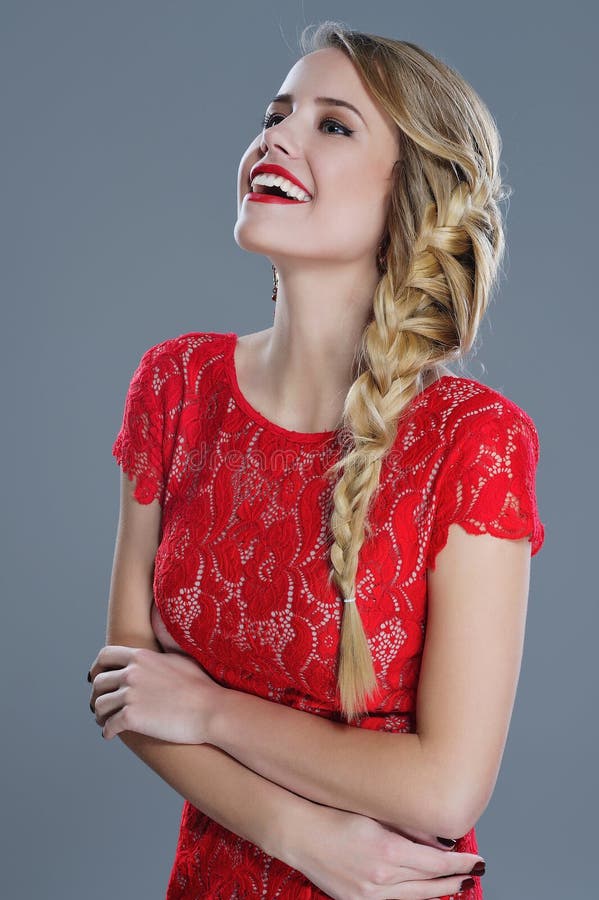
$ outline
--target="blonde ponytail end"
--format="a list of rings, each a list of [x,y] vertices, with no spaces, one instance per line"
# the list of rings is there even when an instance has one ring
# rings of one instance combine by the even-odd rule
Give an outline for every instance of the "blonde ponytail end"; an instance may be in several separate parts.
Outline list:
[[[348,602],[344,602],[341,625],[338,682],[341,710],[347,720],[354,720],[366,711],[366,702],[378,687],[372,658],[363,626],[355,601],[350,602],[348,597]]]

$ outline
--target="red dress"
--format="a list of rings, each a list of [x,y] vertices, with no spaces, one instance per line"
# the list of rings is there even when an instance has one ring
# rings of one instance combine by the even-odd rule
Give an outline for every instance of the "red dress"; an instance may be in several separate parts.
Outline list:
[[[155,603],[170,636],[220,684],[339,721],[336,676],[342,602],[328,580],[332,486],[322,475],[341,454],[339,432],[302,433],[290,431],[267,420],[240,393],[233,357],[237,336],[233,333],[194,332],[164,341],[144,352],[127,392],[122,425],[112,451],[124,471],[137,477],[135,496],[141,504],[158,498],[162,507],[161,541],[156,555],[153,584]],[[360,550],[355,593],[374,662],[381,696],[354,726],[397,733],[415,731],[416,696],[426,621],[427,571],[446,542],[448,526],[456,521],[468,532],[517,539],[528,535],[534,555],[545,540],[534,493],[540,442],[532,419],[515,403],[489,387],[467,378],[447,374],[424,389],[411,403],[391,453],[383,461],[379,493],[371,509],[372,534]],[[245,900],[249,898],[328,898],[306,876],[220,825],[185,800],[166,900]],[[479,853],[474,828],[457,842],[456,851]],[[469,900],[482,899],[481,878],[474,877],[475,887],[461,896]]]

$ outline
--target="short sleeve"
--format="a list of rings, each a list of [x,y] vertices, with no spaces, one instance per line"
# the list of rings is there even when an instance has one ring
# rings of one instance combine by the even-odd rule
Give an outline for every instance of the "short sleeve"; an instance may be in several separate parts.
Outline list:
[[[130,480],[136,479],[134,496],[141,504],[149,504],[157,497],[162,507],[166,486],[166,478],[164,461],[165,425],[164,392],[162,388],[160,365],[160,356],[164,343],[150,348],[144,353],[131,379],[126,396],[121,427],[112,448],[112,454]]]
[[[531,556],[535,555],[543,544],[545,530],[538,513],[535,482],[540,450],[536,427],[529,415],[514,404],[504,406],[463,421],[442,465],[435,493],[436,505],[434,522],[429,545],[427,567],[434,570],[437,555],[447,542],[449,525],[457,523],[470,534],[487,534],[513,540],[528,537],[531,544]]]

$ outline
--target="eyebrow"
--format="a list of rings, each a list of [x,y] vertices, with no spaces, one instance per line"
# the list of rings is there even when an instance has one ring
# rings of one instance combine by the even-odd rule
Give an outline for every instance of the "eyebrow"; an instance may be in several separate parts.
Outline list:
[[[355,106],[348,102],[340,99],[329,97],[319,96],[314,98],[315,102],[319,104],[346,107],[358,115],[366,127],[368,127],[364,118],[360,112]],[[293,98],[293,94],[287,93],[281,93],[272,98],[271,103],[275,103],[279,102],[292,104]]]

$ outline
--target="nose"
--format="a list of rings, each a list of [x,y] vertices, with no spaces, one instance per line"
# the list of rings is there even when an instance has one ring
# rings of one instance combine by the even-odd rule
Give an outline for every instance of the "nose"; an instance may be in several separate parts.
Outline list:
[[[292,125],[288,125],[289,119],[288,115],[279,123],[263,129],[261,138],[260,149],[266,154],[269,150],[276,149],[281,151],[292,158],[298,155],[298,142],[296,137],[294,137]]]

